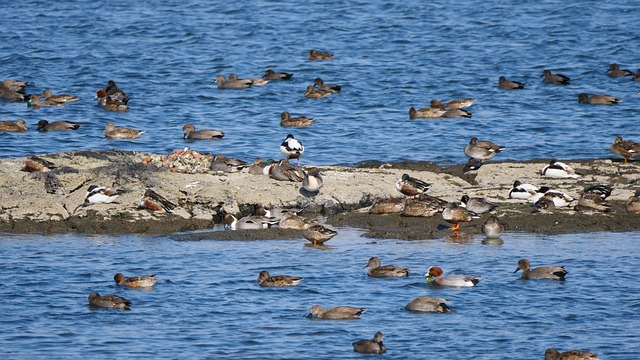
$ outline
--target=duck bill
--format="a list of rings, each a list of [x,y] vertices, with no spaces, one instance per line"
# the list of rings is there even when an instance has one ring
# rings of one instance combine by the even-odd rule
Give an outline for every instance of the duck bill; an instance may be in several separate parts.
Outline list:
[[[521,268],[517,268],[513,273],[517,273],[520,269]]]

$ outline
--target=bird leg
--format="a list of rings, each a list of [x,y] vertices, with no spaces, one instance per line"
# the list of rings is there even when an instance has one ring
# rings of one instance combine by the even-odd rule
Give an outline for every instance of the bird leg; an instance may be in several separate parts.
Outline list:
[[[450,228],[451,231],[453,231],[457,232],[459,229],[461,225],[461,223],[457,223],[455,226]]]

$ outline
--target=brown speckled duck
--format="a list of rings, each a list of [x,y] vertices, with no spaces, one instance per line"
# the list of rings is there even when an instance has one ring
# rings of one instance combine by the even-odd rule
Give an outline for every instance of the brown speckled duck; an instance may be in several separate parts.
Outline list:
[[[628,161],[628,159],[633,159],[640,154],[640,144],[629,140],[623,140],[623,138],[617,135],[613,142],[610,146],[610,151],[617,155],[623,157],[623,162],[625,165]]]
[[[266,271],[261,271],[258,278],[257,278],[256,282],[260,282],[260,286],[265,287],[282,287],[295,286],[299,284],[304,278],[285,275],[272,276]]]
[[[157,283],[157,279],[155,278],[155,274],[147,275],[142,275],[130,277],[125,277],[122,273],[118,273],[114,275],[114,280],[116,284],[129,287],[130,288],[151,288]]]
[[[371,257],[368,262],[363,268],[369,268],[368,276],[373,277],[405,277],[409,276],[409,269],[405,268],[398,267],[393,265],[387,265],[381,266],[380,258],[376,257]]]

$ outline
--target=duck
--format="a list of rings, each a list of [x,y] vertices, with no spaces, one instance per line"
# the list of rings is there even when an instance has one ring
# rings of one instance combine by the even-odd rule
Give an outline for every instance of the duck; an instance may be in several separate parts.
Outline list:
[[[25,100],[25,94],[24,89],[28,84],[27,82],[16,80],[5,80],[0,83],[0,98],[12,102],[21,102]]]
[[[477,171],[482,165],[483,164],[481,160],[470,157],[466,164],[463,166],[462,173],[466,173],[470,171]]]
[[[615,63],[613,63],[609,65],[608,76],[614,78],[634,75],[635,74],[631,71],[626,69],[621,69],[619,68],[619,64]]]
[[[545,197],[553,201],[555,207],[564,207],[569,206],[572,201],[575,199],[563,192],[558,190],[552,190],[550,189],[545,192],[538,192],[529,198],[528,201],[531,203],[537,203],[541,198]]]
[[[613,143],[610,146],[610,151],[617,155],[623,157],[623,163],[627,165],[628,159],[633,159],[640,154],[640,144],[633,141],[627,140],[623,140],[622,136],[616,136]]]
[[[298,159],[298,166],[300,166],[300,158],[304,152],[305,148],[299,140],[295,139],[292,134],[288,134],[285,139],[280,146],[280,153],[287,159]]]
[[[472,118],[472,113],[461,108],[454,108],[447,110],[444,104],[443,104],[438,100],[435,99],[430,101],[430,108],[438,108],[446,112],[439,117],[448,118]]]
[[[290,164],[289,160],[285,159],[280,159],[277,163],[271,164],[267,161],[268,166],[264,168],[268,170],[268,176],[274,179],[281,181],[302,182],[304,179],[304,172],[300,168]]]
[[[588,94],[584,93],[579,93],[578,96],[578,102],[580,103],[596,105],[610,105],[619,103],[621,100],[618,98],[610,95],[598,94],[589,96]]]
[[[408,198],[405,200],[404,207],[402,210],[402,216],[413,217],[430,217],[434,216],[438,213],[443,212],[447,203],[445,200],[425,194],[422,194],[416,198]]]
[[[565,280],[565,277],[568,272],[564,268],[564,266],[544,266],[530,269],[530,263],[528,259],[523,258],[518,261],[518,268],[513,272],[515,273],[522,269],[521,279],[537,279],[560,280]]]
[[[319,224],[314,224],[316,225],[311,225],[303,229],[303,236],[309,241],[315,245],[318,244],[323,244],[328,241],[332,238],[337,235],[337,231],[328,228],[324,226]]]
[[[491,211],[497,207],[497,205],[488,201],[484,198],[476,197],[470,197],[467,195],[462,195],[461,202],[460,206],[465,208],[469,211],[478,215],[486,213]]]
[[[387,349],[383,342],[383,335],[379,330],[375,334],[373,339],[361,339],[357,341],[352,343],[353,348],[355,352],[367,354],[381,354],[385,353]]]
[[[126,278],[122,273],[118,273],[114,275],[114,282],[118,285],[126,286],[130,288],[151,288],[157,283],[157,279],[155,278],[155,274],[147,275],[142,275],[130,277]]]
[[[629,197],[625,203],[625,208],[628,213],[640,213],[640,189],[639,189],[637,190],[636,190],[634,195]]]
[[[103,308],[112,308],[124,310],[130,310],[132,303],[130,300],[121,297],[113,294],[102,296],[96,292],[92,292],[88,298],[89,305],[92,307]]]
[[[313,85],[308,85],[304,93],[307,98],[323,98],[328,97],[334,94],[336,92],[315,89]]]
[[[395,188],[402,194],[410,197],[414,197],[427,192],[432,184],[428,183],[416,178],[409,175],[405,173],[395,184]]]
[[[311,49],[308,55],[309,60],[315,61],[318,60],[333,60],[333,54],[328,52],[319,51],[314,49]]]
[[[109,111],[124,112],[128,111],[128,104],[119,100],[114,99],[113,96],[107,96],[103,98],[102,97],[100,101],[99,99],[99,105],[101,101],[101,105],[105,110]],[[101,91],[103,90],[98,90]]]
[[[333,92],[336,93],[341,92],[341,87],[340,85],[332,84],[325,84],[323,80],[323,79],[319,78],[319,77],[314,79],[314,86],[316,90],[323,91]]]
[[[550,348],[545,351],[544,360],[600,360],[600,358],[595,354],[591,352],[583,350],[571,350],[560,353],[559,351],[554,348]]]
[[[406,310],[418,312],[437,312],[439,313],[452,312],[452,309],[446,304],[447,300],[443,298],[438,298],[422,296],[421,297],[417,297],[411,300],[405,307]]]
[[[109,80],[107,86],[103,89],[106,93],[108,95],[112,97],[116,100],[120,100],[125,102],[126,103],[129,99],[125,92],[122,91],[116,84],[113,80]]]
[[[610,210],[610,206],[607,201],[597,194],[588,192],[583,192],[578,200],[577,205],[573,208],[577,211],[591,212],[595,211],[600,212],[606,212]]]
[[[452,109],[461,109],[466,108],[471,106],[475,103],[476,99],[474,98],[458,98],[460,99],[455,99],[450,101],[443,104],[445,108]]]
[[[220,139],[224,137],[225,133],[219,130],[208,129],[202,130],[196,130],[193,124],[188,123],[183,126],[183,138],[189,140],[205,140]]]
[[[277,72],[271,69],[267,69],[263,78],[267,80],[291,80],[293,75],[294,74],[283,72]]]
[[[376,257],[371,257],[368,262],[363,268],[369,268],[368,273],[368,277],[409,277],[409,269],[395,266],[393,265],[387,265],[381,266],[380,258]]]
[[[534,202],[533,207],[533,212],[536,213],[552,213],[556,210],[556,206],[554,201],[554,197],[550,195],[544,195],[536,201]]]
[[[256,157],[253,162],[249,167],[249,173],[252,175],[264,175],[263,171],[266,165],[266,163],[262,158],[258,157]]]
[[[56,131],[73,130],[77,130],[80,126],[79,124],[68,121],[55,121],[50,123],[46,120],[40,120],[38,123],[38,131]]]
[[[460,229],[461,223],[465,222],[469,222],[479,217],[476,214],[469,211],[465,208],[458,205],[457,203],[449,202],[445,207],[442,213],[442,219],[456,225],[449,229],[456,232]]]
[[[427,280],[427,284],[434,285],[456,287],[473,287],[477,285],[482,279],[482,278],[476,276],[455,274],[456,275],[443,275],[443,271],[440,267],[436,266],[430,266],[427,271],[425,277]]]
[[[140,200],[138,205],[138,209],[146,209],[151,210],[157,212],[163,212],[172,213],[175,208],[176,208],[176,204],[172,203],[162,196],[153,190],[149,188],[145,192]]]
[[[297,229],[302,230],[307,227],[313,223],[311,221],[305,218],[294,213],[285,213],[279,221],[278,226],[282,229]]]
[[[562,162],[552,159],[549,163],[549,165],[546,165],[541,172],[542,176],[560,178],[572,178],[576,179],[581,177],[582,175],[566,164]]]
[[[105,134],[105,138],[110,140],[119,139],[136,139],[140,137],[145,131],[141,130],[127,128],[115,127],[114,123],[108,122],[105,126],[103,131]]]
[[[231,81],[232,80],[226,80],[225,76],[221,74],[216,76],[215,81],[218,85],[217,84],[218,89],[238,89],[249,88],[253,85],[252,81],[248,79]]]
[[[238,172],[249,166],[248,163],[240,159],[227,157],[222,154],[216,154],[213,159],[209,168],[213,171],[220,171],[225,173],[229,173]]]
[[[588,193],[596,194],[597,195],[603,199],[603,200],[610,196],[613,190],[614,189],[610,186],[601,184],[598,184],[594,185],[586,185],[584,188],[583,194]]]
[[[382,214],[399,213],[404,211],[405,205],[405,198],[376,198],[373,203],[369,209],[369,214]]]
[[[409,110],[409,115],[410,119],[421,118],[439,118],[443,116],[446,112],[446,110],[438,108],[431,107],[427,108],[422,108],[417,110],[412,106]]]
[[[287,208],[273,207],[269,209],[263,208],[265,207],[261,207],[256,210],[256,215],[271,217],[277,220],[281,220],[284,216],[288,214],[292,214],[296,215],[303,210],[300,208]]]
[[[286,111],[281,113],[280,126],[289,127],[306,127],[311,126],[315,119],[310,117],[298,117],[292,118],[289,112]]]
[[[47,89],[43,91],[41,96],[45,98],[45,101],[55,103],[65,104],[70,102],[74,102],[79,100],[81,99],[76,96],[72,95],[64,94],[53,95],[52,91]]]
[[[566,85],[570,84],[570,78],[564,75],[560,74],[555,74],[551,73],[551,71],[547,69],[545,69],[542,76],[544,77],[543,82],[545,83],[557,85]]]
[[[261,271],[256,281],[259,282],[261,287],[282,287],[295,286],[299,284],[304,278],[285,275],[270,276],[269,271]]]
[[[506,147],[497,145],[490,141],[479,141],[476,137],[472,137],[469,142],[464,149],[464,153],[468,156],[472,158],[481,160],[483,162],[494,157]]]
[[[511,199],[521,199],[528,200],[532,196],[538,193],[544,193],[550,189],[547,187],[539,187],[531,184],[519,182],[521,181],[515,179],[512,189],[511,188],[507,196]]]
[[[28,172],[46,172],[52,169],[54,169],[57,167],[52,163],[42,158],[34,155],[29,155],[22,166],[21,171]]]
[[[43,106],[51,106],[60,107],[64,105],[64,103],[54,102],[44,100],[43,102],[41,99],[41,95],[37,95],[35,94],[30,96],[28,102],[27,101],[27,106],[32,108],[34,109],[38,109]]]
[[[244,81],[248,80],[251,81],[252,85],[257,86],[262,86],[266,85],[269,81],[268,79],[260,78],[249,78],[239,79],[237,74],[230,74],[228,80],[229,82],[240,81]]]
[[[272,217],[261,216],[259,215],[247,216],[237,219],[234,215],[230,214],[226,214],[224,218],[224,224],[226,229],[235,230],[257,230],[266,229],[278,224],[280,221]]]
[[[309,167],[306,171],[302,170],[304,175],[302,182],[302,188],[307,191],[311,193],[318,193],[320,189],[323,185],[323,179],[321,175],[320,170],[316,167]]]
[[[501,76],[500,75],[499,80],[497,87],[502,89],[509,90],[514,90],[523,89],[525,88],[525,84],[517,81],[513,81],[507,80],[505,76]]]
[[[307,316],[308,318],[317,319],[340,320],[351,320],[358,319],[366,310],[362,308],[347,306],[338,306],[330,308],[325,310],[322,306],[314,305],[310,307],[310,312]]]
[[[482,233],[485,234],[487,238],[499,238],[505,229],[505,224],[500,221],[497,217],[492,215],[484,223],[481,228]]]
[[[94,204],[107,203],[111,203],[118,199],[120,195],[124,193],[124,191],[105,186],[91,185],[88,189],[82,206],[88,206]]]
[[[21,119],[20,119],[15,122],[5,121],[0,121],[0,132],[25,132],[28,130],[27,127],[25,120]]]

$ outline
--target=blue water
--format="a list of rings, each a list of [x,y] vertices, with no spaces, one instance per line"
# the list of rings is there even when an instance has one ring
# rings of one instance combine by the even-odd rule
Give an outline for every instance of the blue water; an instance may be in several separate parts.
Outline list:
[[[24,1],[3,3],[0,50],[0,79],[16,78],[32,82],[27,92],[38,93],[45,89],[78,95],[82,100],[62,108],[29,109],[24,103],[0,102],[1,120],[25,119],[31,130],[22,134],[0,133],[0,158],[86,149],[117,149],[164,153],[184,147],[246,159],[279,157],[278,145],[291,132],[306,145],[303,164],[352,164],[365,160],[429,160],[444,165],[466,162],[462,149],[472,135],[508,147],[496,159],[526,160],[535,158],[584,159],[611,157],[608,147],[616,135],[637,140],[637,120],[640,114],[639,83],[605,76],[610,62],[634,70],[640,66],[640,7],[629,1],[521,1],[500,4],[482,1],[403,1],[211,2],[199,0],[173,1]],[[485,246],[477,236],[456,244],[445,236],[436,241],[404,242],[360,238],[357,229],[340,229],[327,252],[303,246],[305,240],[234,242],[176,242],[167,237],[58,235],[52,236],[0,235],[0,341],[3,358],[155,357],[172,358],[362,358],[351,350],[351,342],[383,331],[390,357],[454,359],[541,358],[547,347],[590,349],[606,359],[638,359],[640,288],[635,278],[640,233],[603,233],[548,236],[506,233],[503,246]],[[472,119],[409,120],[408,108],[426,106],[431,99],[448,100],[461,97],[477,97]],[[216,74],[258,77],[268,68],[294,73],[294,80],[238,91],[219,91],[213,82]],[[485,277],[476,289],[438,289],[427,288],[421,274],[434,263],[451,272],[465,272]],[[513,272],[520,257],[529,257],[534,265],[564,264],[569,271],[567,282],[522,282]],[[360,320],[348,322],[311,321],[303,317],[313,304],[362,306],[368,309]],[[129,113],[113,113],[96,106],[95,91],[112,79],[132,97]],[[408,314],[402,307],[415,296],[446,296],[455,312],[443,315]],[[409,279],[371,280],[362,268],[370,256],[380,256],[382,261],[411,268]],[[132,311],[89,310],[86,297],[93,291],[118,294],[134,301]],[[116,288],[111,278],[117,271],[128,275],[156,273],[161,282],[151,292]],[[290,289],[260,289],[253,280],[262,270],[306,277],[301,286]],[[181,127],[189,121],[199,128],[218,128],[227,134],[221,141],[187,143],[182,138]],[[317,77],[343,86],[343,93],[324,99],[306,99],[302,92]],[[107,122],[148,131],[137,141],[106,141],[101,131]],[[34,131],[40,119],[76,121],[82,125],[77,132],[41,133]],[[622,99],[621,105],[599,107],[577,104],[579,92],[612,94]],[[282,110],[318,119],[311,128],[281,128],[278,124]],[[561,87],[542,84],[540,74],[547,68],[571,77],[572,85]],[[500,75],[528,84],[525,90],[510,93],[494,87]],[[334,52],[333,62],[311,62],[306,57],[311,48]]]

